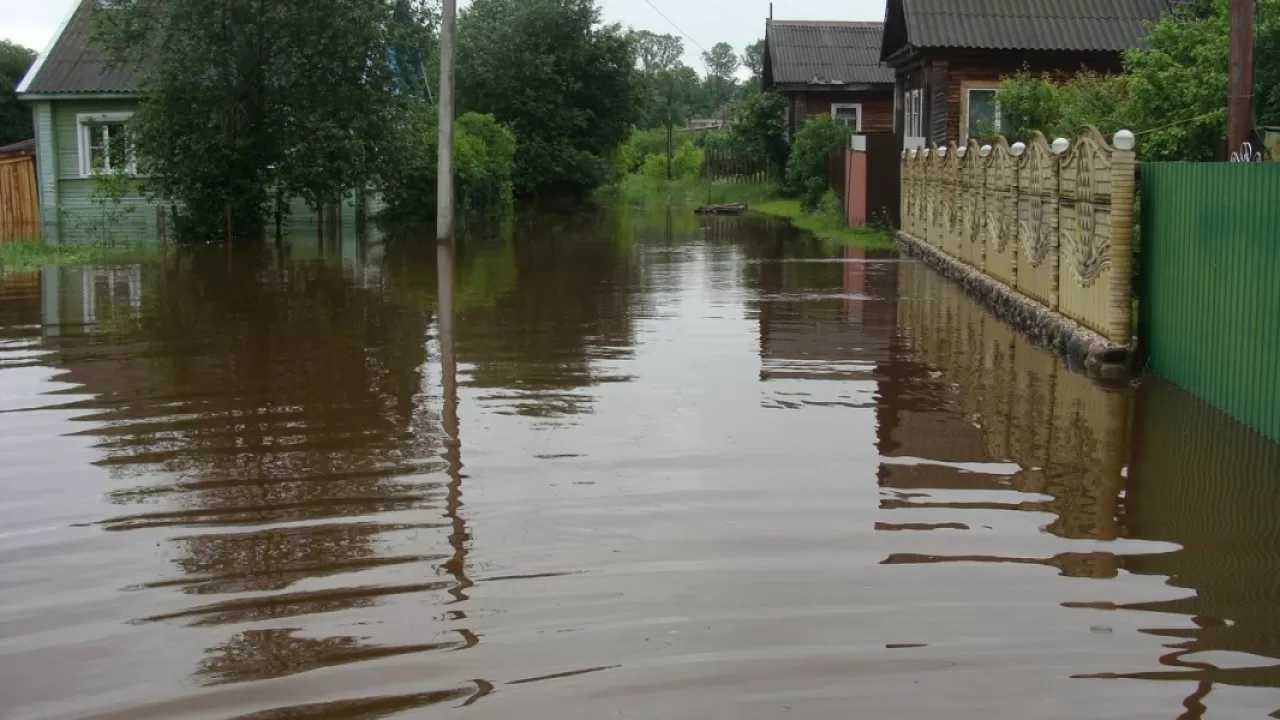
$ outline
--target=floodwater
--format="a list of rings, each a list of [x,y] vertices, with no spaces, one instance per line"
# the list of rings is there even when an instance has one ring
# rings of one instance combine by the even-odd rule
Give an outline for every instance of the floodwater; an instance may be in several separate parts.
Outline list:
[[[995,322],[945,280],[914,262],[824,246],[772,221],[617,211],[528,219],[467,238],[452,252],[415,238],[299,240],[276,250],[172,254],[159,264],[4,275],[0,309],[0,719],[582,718],[1263,719],[1280,709],[1280,449],[1172,386],[1099,387]]]

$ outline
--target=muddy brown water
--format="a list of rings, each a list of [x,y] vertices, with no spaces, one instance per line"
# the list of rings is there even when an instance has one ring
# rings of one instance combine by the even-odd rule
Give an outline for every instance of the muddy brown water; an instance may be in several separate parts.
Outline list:
[[[1265,718],[1280,705],[1280,449],[1179,390],[1156,380],[1125,388],[1100,388],[993,320],[946,281],[914,262],[825,246],[774,222],[618,211],[528,219],[466,238],[453,253],[411,238],[299,240],[276,251],[181,253],[156,264],[5,274],[0,303],[0,718],[781,718]]]

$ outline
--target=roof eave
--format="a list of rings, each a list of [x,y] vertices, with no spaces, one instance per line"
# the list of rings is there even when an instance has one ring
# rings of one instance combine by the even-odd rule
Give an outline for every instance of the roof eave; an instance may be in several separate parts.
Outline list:
[[[43,49],[15,89],[16,94],[21,95],[25,92],[42,68],[45,61],[54,48],[77,11],[83,0],[77,0],[71,4],[56,30],[52,35]]]
[[[120,100],[141,98],[143,93],[136,91],[104,92],[29,92],[17,93],[18,100],[30,102],[56,100]]]

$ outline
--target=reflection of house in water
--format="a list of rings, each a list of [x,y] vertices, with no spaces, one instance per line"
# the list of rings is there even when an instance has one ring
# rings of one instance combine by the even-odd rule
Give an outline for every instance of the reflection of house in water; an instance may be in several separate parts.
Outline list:
[[[453,553],[448,540],[452,527],[442,512],[446,485],[438,421],[432,414],[424,382],[431,314],[393,302],[378,278],[352,274],[342,263],[299,260],[280,266],[269,253],[245,253],[229,267],[208,257],[143,268],[49,270],[40,277],[39,309],[45,332],[43,363],[63,371],[58,380],[79,385],[73,407],[116,486],[106,496],[121,512],[99,523],[107,532],[146,529],[165,533],[171,572],[134,589],[152,594],[160,611],[139,621],[228,628],[229,640],[211,650],[198,673],[203,681],[232,682],[383,655],[431,650],[442,641],[387,645],[345,637],[307,637],[307,617],[356,609],[369,614],[401,594],[443,598],[455,581],[437,565]],[[298,630],[286,632],[256,626],[285,618]]]
[[[781,408],[815,404],[871,405],[879,365],[889,360],[896,319],[898,263],[893,259],[877,258],[858,248],[845,248],[842,255],[829,260],[789,259],[784,253],[760,259],[752,269],[757,275],[751,279],[759,291],[758,309],[761,343],[762,379],[773,384],[768,402]],[[828,380],[863,381],[866,387],[839,390],[840,396],[814,397],[810,385],[804,394],[792,395],[786,389],[787,380]]]

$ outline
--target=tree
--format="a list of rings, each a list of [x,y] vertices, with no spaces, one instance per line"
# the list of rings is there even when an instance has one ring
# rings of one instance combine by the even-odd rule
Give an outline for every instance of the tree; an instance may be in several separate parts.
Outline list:
[[[763,77],[764,55],[766,48],[766,40],[762,38],[745,46],[740,62],[751,72],[751,80],[750,85],[755,88],[759,88]]]
[[[0,40],[0,146],[28,139],[33,137],[31,110],[17,101],[15,90],[36,58],[36,53],[20,45],[4,40]]]
[[[627,135],[638,113],[640,92],[634,47],[618,25],[601,25],[599,8],[593,0],[475,0],[460,18],[458,83],[461,108],[493,115],[513,130],[518,140],[514,183],[517,195],[528,196],[564,190],[581,196],[606,180],[609,156]]]
[[[707,70],[707,83],[712,99],[712,107],[717,110],[732,100],[736,89],[735,75],[740,66],[740,59],[730,44],[722,42],[714,45],[710,51],[703,53],[702,58]]]
[[[762,92],[747,97],[741,104],[736,122],[732,127],[731,134],[736,145],[756,157],[764,159],[776,175],[780,175],[787,162],[789,150],[787,141],[785,124],[787,102],[785,98],[773,92]]]
[[[117,62],[135,66],[146,93],[128,128],[146,179],[142,187],[154,197],[183,204],[184,233],[205,235],[223,227],[224,214],[231,213],[235,228],[248,233],[261,224],[266,207],[282,198],[300,196],[316,207],[368,182],[387,159],[378,153],[395,129],[396,107],[410,98],[396,92],[387,39],[396,37],[393,15],[398,9],[426,17],[428,0],[387,3],[382,0],[311,0],[305,3],[275,3],[262,0],[115,0],[111,11],[95,14],[95,33]]]
[[[636,47],[637,54],[642,68],[647,72],[660,71],[671,71],[681,64],[684,51],[683,42],[680,38],[672,35],[660,35],[647,31],[631,31],[629,36]]]

